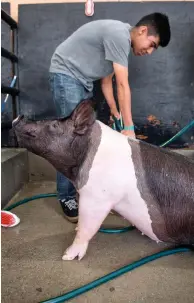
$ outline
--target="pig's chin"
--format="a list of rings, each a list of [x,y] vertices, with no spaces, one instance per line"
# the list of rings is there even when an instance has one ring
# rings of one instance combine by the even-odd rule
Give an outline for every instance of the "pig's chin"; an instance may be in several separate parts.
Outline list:
[[[32,136],[27,133],[19,133],[19,134],[16,132],[17,139],[19,147],[24,148],[25,148],[29,151],[34,152],[32,153],[37,153],[36,150],[34,142],[35,140],[34,136]]]
[[[19,147],[24,148],[25,148],[30,151],[32,150],[32,146],[30,140],[27,141],[25,138],[25,140],[21,137],[17,139],[19,140],[18,141]]]

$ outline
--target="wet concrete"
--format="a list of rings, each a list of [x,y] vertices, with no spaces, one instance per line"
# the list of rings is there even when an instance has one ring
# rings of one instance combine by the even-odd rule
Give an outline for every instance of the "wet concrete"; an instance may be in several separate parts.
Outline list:
[[[21,224],[11,229],[2,229],[2,303],[34,303],[54,297],[81,286],[120,267],[168,247],[163,244],[157,244],[136,230],[127,233],[110,235],[98,233],[91,242],[87,254],[82,261],[61,261],[62,253],[71,243],[75,234],[75,225],[66,221],[60,207],[55,198],[46,198],[30,202],[13,210],[21,219]],[[187,252],[162,258],[141,267],[70,301],[78,303],[108,302],[119,303],[137,303],[141,302],[148,303],[194,303],[194,254]],[[54,182],[37,182],[26,185],[12,201],[17,201],[23,198],[38,194],[55,192],[56,186]],[[126,220],[114,215],[110,215],[103,224],[110,227],[127,225]]]

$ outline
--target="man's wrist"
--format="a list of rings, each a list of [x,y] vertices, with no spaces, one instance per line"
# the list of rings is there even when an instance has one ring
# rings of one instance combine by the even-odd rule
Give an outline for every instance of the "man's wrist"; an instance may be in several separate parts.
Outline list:
[[[124,126],[124,130],[129,130],[134,131],[135,129],[134,125],[127,125],[129,126]]]
[[[111,101],[111,103],[108,103],[110,110],[117,110],[116,102],[115,101]]]

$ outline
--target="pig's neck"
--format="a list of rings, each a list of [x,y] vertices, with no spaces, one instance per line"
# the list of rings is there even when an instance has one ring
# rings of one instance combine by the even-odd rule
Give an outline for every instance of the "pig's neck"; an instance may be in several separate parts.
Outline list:
[[[88,137],[87,145],[87,149],[85,149],[84,156],[83,160],[79,167],[74,184],[77,190],[81,189],[87,182],[89,178],[90,171],[92,167],[94,159],[101,143],[102,131],[99,121],[96,121],[94,124]]]
[[[68,163],[62,159],[49,159],[49,162],[60,172],[64,175],[77,187],[77,181],[80,169],[82,168],[83,164],[88,157],[88,153],[90,153],[89,158],[92,158],[94,153],[95,153],[96,148],[95,147],[96,137],[99,132],[99,127],[96,121],[89,131],[83,136],[75,136],[70,147],[71,149],[72,158]]]

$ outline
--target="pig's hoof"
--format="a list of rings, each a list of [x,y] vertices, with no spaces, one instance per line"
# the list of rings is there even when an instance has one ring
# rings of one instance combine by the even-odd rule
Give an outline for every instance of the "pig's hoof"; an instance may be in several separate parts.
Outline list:
[[[63,254],[62,260],[67,260],[69,261],[75,259],[77,256],[79,261],[80,260],[84,257],[84,256],[86,252],[88,245],[88,243],[84,243],[86,244],[73,244],[66,250],[64,256]]]

